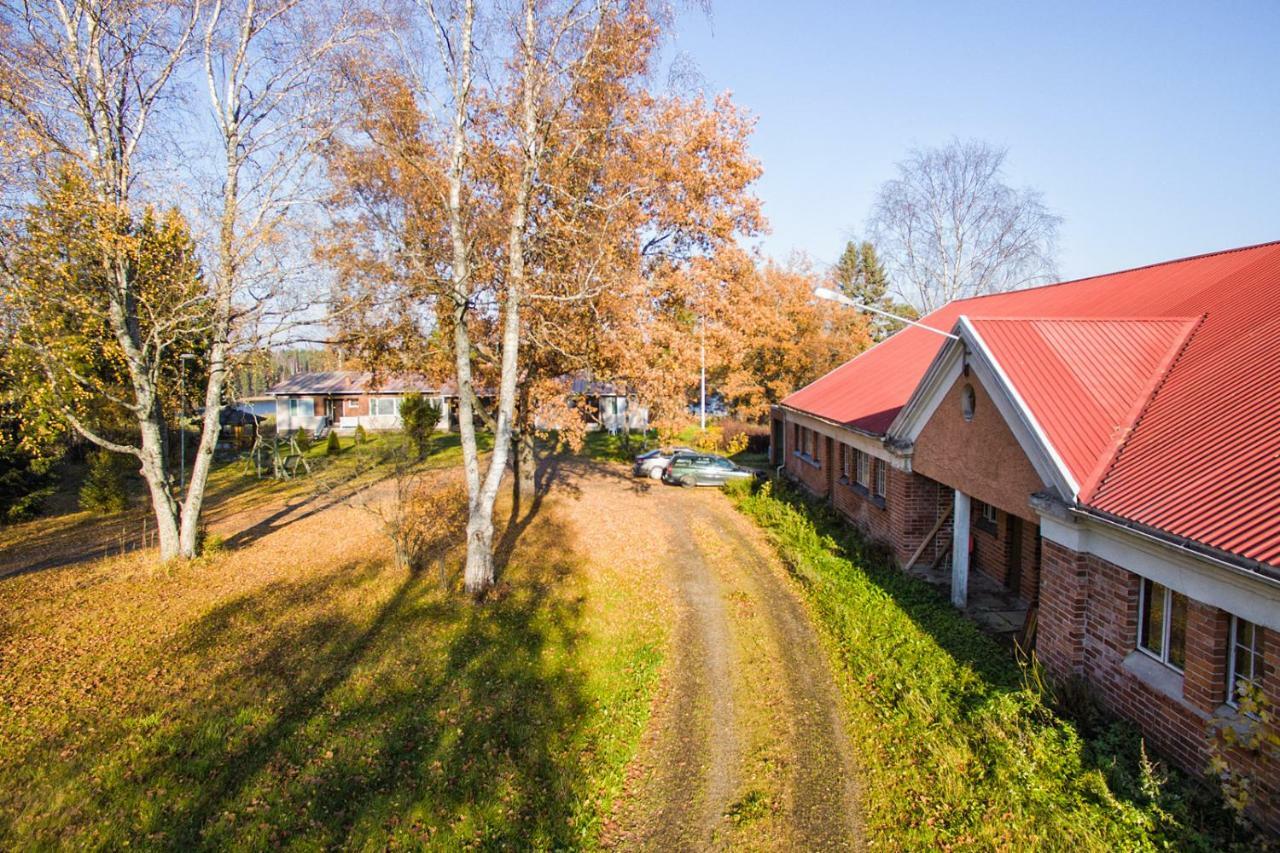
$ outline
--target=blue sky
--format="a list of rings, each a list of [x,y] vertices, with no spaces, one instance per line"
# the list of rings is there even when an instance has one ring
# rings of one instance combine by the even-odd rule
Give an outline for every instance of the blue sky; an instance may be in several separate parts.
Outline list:
[[[727,90],[759,119],[752,147],[766,170],[758,189],[773,229],[763,248],[779,259],[798,248],[824,264],[834,260],[847,237],[862,230],[874,193],[910,147],[940,145],[954,136],[980,138],[1009,148],[1008,182],[1041,190],[1049,207],[1063,218],[1058,268],[1065,279],[1280,238],[1280,0],[1230,3],[1063,2],[1055,3],[937,2],[820,3],[777,0],[720,0],[709,19],[697,11],[681,13],[674,48],[694,60],[710,92]]]

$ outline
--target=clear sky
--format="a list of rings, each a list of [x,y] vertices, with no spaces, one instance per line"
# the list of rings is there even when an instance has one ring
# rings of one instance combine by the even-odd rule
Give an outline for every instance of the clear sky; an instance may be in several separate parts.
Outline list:
[[[788,2],[784,0],[718,0],[709,19],[698,11],[681,13],[674,48],[692,58],[711,92],[727,90],[759,119],[752,147],[766,170],[758,190],[773,228],[763,248],[779,259],[800,248],[822,263],[832,262],[849,236],[861,232],[875,192],[910,147],[941,145],[954,136],[980,138],[1009,148],[1008,182],[1041,190],[1049,207],[1065,219],[1060,233],[1059,270],[1069,278],[1280,238],[1280,2],[1008,2]]]

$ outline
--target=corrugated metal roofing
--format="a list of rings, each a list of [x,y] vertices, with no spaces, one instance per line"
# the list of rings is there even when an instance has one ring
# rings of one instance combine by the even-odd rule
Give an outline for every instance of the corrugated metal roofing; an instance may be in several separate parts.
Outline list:
[[[1203,318],[1164,369],[1148,368],[1169,329],[1147,324],[1132,327],[1139,356],[1124,352],[1123,327],[1081,332],[1082,326],[1057,326],[1051,342],[1041,327],[1039,341],[1005,342],[1009,350],[1001,364],[1038,417],[1061,425],[1054,444],[1073,471],[1085,469],[1089,446],[1101,447],[1095,466],[1082,480],[1081,502],[1106,512],[1260,562],[1280,566],[1280,332],[1280,243],[1269,243],[1027,290],[955,301],[923,318],[932,327],[949,330],[959,317],[1077,320],[1172,319]],[[883,434],[910,396],[945,339],[922,330],[907,329],[783,400],[785,405],[865,431]],[[1097,431],[1116,413],[1122,399],[1144,383],[1152,388],[1133,420],[1117,451],[1109,454]],[[1088,424],[1070,425],[1063,399],[1091,400]],[[1016,362],[1033,358],[1076,360],[1067,383],[1058,388],[1067,368]],[[1101,344],[1110,351],[1087,359],[1087,345],[1067,332],[1114,341]]]
[[[326,395],[356,395],[370,393],[403,393],[407,392],[436,393],[447,392],[452,386],[448,383],[434,383],[422,376],[405,374],[383,375],[376,384],[373,373],[357,371],[301,372],[287,378],[268,389],[266,394],[278,396],[307,394]]]
[[[1196,324],[1197,319],[1008,319],[968,318],[998,362],[1084,494],[1089,493],[1101,463],[1113,456],[1147,399]]]

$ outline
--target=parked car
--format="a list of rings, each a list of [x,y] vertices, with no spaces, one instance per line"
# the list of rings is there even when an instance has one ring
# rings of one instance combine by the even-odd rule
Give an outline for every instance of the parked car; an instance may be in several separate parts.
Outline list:
[[[697,452],[682,452],[674,455],[663,471],[662,478],[665,483],[686,486],[720,486],[733,480],[752,479],[760,473],[741,466],[722,456]]]
[[[678,447],[674,448],[657,448],[635,456],[632,475],[639,477],[648,477],[654,479],[660,479],[665,468],[675,454],[683,452],[688,453],[694,452],[689,448],[685,447]]]

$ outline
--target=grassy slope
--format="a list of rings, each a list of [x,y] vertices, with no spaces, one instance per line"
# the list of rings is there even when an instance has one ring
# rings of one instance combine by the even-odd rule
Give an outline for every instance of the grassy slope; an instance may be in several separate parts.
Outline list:
[[[523,532],[507,569],[501,594],[480,608],[441,588],[435,571],[416,576],[392,568],[387,545],[360,511],[339,506],[223,554],[159,572],[142,552],[0,581],[0,749],[0,846],[193,847],[257,848],[286,841],[303,846],[592,846],[647,717],[664,638],[660,623],[633,608],[645,598],[638,577],[586,562],[551,500]]]
[[[953,610],[936,591],[903,575],[847,528],[823,505],[809,502],[785,487],[771,486],[752,494],[744,488],[732,492],[739,508],[766,530],[787,563],[802,581],[841,678],[852,735],[862,759],[867,836],[872,845],[904,849],[932,847],[1085,849],[1089,850],[1214,849],[1247,842],[1201,786],[1148,764],[1136,733],[1126,725],[1094,716],[1082,731],[1053,713],[1034,670],[1022,671],[998,644]]]

